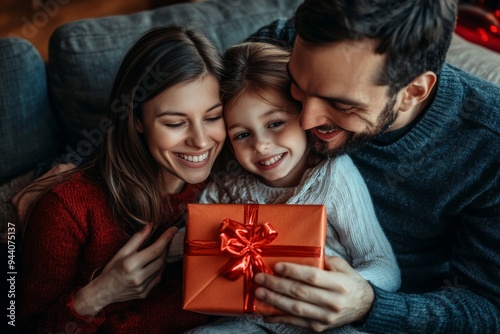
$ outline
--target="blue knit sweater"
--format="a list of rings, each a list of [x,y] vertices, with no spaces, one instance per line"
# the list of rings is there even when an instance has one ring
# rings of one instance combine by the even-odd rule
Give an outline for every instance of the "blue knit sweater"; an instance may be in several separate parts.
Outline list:
[[[418,120],[401,130],[384,134],[351,156],[365,179],[373,199],[378,218],[396,254],[402,273],[402,289],[398,292],[388,292],[375,287],[375,301],[366,321],[361,324],[359,330],[376,333],[500,333],[500,87],[471,75],[447,63],[439,74],[438,89],[433,102]],[[281,39],[293,44],[295,36],[292,20],[279,20],[258,31],[252,39],[261,37]]]

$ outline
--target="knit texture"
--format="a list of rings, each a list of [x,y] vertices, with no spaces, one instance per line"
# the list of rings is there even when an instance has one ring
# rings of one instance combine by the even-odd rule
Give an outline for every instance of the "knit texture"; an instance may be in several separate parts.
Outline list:
[[[96,317],[86,317],[78,315],[73,308],[74,293],[91,281],[129,239],[126,233],[111,217],[111,208],[99,186],[87,180],[80,174],[76,174],[67,181],[57,186],[41,199],[33,214],[33,218],[28,224],[25,236],[25,271],[23,275],[18,323],[21,332],[32,333],[155,333],[159,332],[180,333],[189,328],[206,322],[208,316],[182,311],[182,263],[167,265],[161,283],[151,291],[147,298],[107,305]],[[174,223],[182,214],[186,203],[191,203],[202,189],[201,185],[187,185],[183,192],[170,197],[173,208],[177,209],[170,219]]]
[[[368,318],[359,329],[376,333],[500,333],[500,101],[500,87],[447,64],[439,75],[437,94],[421,118],[397,136],[389,132],[351,156],[363,176],[372,196],[378,218],[396,254],[402,273],[402,292],[394,293],[375,287],[376,298]],[[259,30],[255,37],[283,38],[292,44],[295,34],[292,20],[281,20]]]
[[[367,280],[372,284],[388,291],[396,291],[400,285],[400,273],[392,249],[377,220],[368,190],[356,167],[347,155],[337,158],[323,161],[317,166],[308,170],[297,187],[284,188],[270,187],[261,182],[258,176],[239,169],[222,176],[207,185],[200,197],[200,203],[243,203],[256,202],[262,204],[325,204],[328,224],[325,253],[342,257]],[[250,329],[265,328],[270,332],[291,332],[300,333],[304,330],[291,327],[287,329],[255,320],[255,324],[248,324],[244,332],[252,332]],[[237,324],[229,324],[227,329],[222,323],[211,331],[229,332]],[[352,327],[346,326],[334,333],[357,333]],[[200,328],[198,333],[205,333],[208,328]],[[291,228],[301,221],[291,222]],[[244,322],[238,321],[238,326],[243,326]]]

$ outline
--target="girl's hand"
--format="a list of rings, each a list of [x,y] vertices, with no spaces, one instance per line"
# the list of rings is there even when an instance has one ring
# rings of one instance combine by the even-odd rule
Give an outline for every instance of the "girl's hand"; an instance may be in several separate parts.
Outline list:
[[[165,266],[167,246],[178,229],[174,227],[168,228],[152,245],[142,250],[138,251],[151,233],[152,227],[148,225],[141,231],[136,233],[116,254],[105,267],[101,274],[75,294],[74,305],[75,311],[81,315],[95,316],[102,308],[113,303],[145,298],[149,293],[160,281]]]

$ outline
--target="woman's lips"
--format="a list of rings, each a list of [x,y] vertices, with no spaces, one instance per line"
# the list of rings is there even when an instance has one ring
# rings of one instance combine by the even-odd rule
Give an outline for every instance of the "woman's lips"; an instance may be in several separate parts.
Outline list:
[[[203,153],[175,153],[175,154],[181,163],[188,167],[194,168],[198,168],[205,167],[208,163],[209,162],[210,150],[207,151]]]

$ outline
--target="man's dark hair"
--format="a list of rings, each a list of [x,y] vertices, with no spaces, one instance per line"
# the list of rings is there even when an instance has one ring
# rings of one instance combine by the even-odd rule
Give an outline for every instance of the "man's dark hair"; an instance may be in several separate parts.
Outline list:
[[[439,74],[444,62],[451,40],[455,24],[457,0],[305,0],[296,11],[295,24],[299,36],[306,42],[319,45],[346,40],[359,41],[369,38],[380,40],[375,52],[387,55],[385,67],[378,79],[377,83],[383,85],[390,85],[390,95],[395,94],[422,73],[429,71]]]

